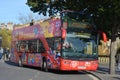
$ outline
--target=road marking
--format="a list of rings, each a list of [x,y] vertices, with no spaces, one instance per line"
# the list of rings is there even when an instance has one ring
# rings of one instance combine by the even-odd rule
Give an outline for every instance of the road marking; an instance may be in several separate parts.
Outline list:
[[[94,80],[100,80],[98,78],[90,74],[86,74]]]
[[[99,78],[93,75],[88,71],[83,71],[83,73],[85,73],[91,78],[94,80],[101,80]]]

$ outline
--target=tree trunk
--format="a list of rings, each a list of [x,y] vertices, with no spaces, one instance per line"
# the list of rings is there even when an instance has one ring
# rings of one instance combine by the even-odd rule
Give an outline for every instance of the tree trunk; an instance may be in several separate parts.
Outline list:
[[[111,42],[112,40],[111,44],[110,53],[110,58],[109,69],[110,67],[109,73],[111,74],[115,74],[115,63],[116,59],[115,61],[115,56],[119,47],[120,40],[119,37],[120,37],[118,33],[119,33],[120,27],[120,26],[119,22],[115,21],[115,24],[112,30],[112,35]]]
[[[113,74],[115,74],[115,55],[117,51],[116,45],[117,47],[116,42],[117,41],[112,41],[111,43],[110,56],[110,65],[109,63],[110,72],[108,73]]]

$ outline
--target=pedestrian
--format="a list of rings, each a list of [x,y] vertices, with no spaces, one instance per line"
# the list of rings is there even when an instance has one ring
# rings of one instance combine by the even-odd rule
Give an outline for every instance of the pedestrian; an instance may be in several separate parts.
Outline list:
[[[0,59],[2,59],[3,53],[3,49],[4,48],[0,47]]]
[[[10,59],[9,58],[9,48],[7,48],[6,53],[6,60]]]
[[[30,23],[30,26],[34,25],[34,19],[32,19]]]

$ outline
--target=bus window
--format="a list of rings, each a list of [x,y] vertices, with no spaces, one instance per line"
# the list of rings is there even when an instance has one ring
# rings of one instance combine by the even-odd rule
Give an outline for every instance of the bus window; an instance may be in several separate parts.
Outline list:
[[[15,45],[17,52],[25,52],[26,50],[26,42],[24,41],[17,41]]]
[[[38,51],[38,52],[42,53],[46,51],[45,50],[43,43],[39,40]]]
[[[29,40],[27,41],[20,41],[16,42],[16,48],[17,52],[27,52],[34,53],[45,52],[45,50],[43,44],[40,40]]]
[[[28,45],[27,52],[35,53],[39,52],[37,50],[37,44],[38,46],[37,40],[28,40],[28,44],[26,45]]]
[[[25,41],[21,41],[20,43],[19,41],[20,47],[20,52],[25,52],[26,50],[26,42]]]
[[[25,45],[21,45],[20,48],[20,52],[25,52]]]
[[[60,51],[61,47],[61,38],[58,37],[54,39],[54,50]]]
[[[53,51],[54,49],[54,38],[47,38],[47,41],[49,46]]]
[[[18,40],[15,45],[15,47],[18,53],[19,51],[20,53],[20,42]]]

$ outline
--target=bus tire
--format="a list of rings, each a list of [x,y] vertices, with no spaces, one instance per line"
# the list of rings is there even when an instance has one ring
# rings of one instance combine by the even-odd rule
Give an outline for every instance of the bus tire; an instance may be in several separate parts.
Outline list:
[[[45,59],[43,62],[43,68],[46,73],[48,71],[47,62]]]
[[[41,64],[41,68],[42,72],[44,70],[43,67],[44,69],[43,61],[42,59]]]
[[[18,66],[21,67],[23,66],[22,62],[22,58],[20,57],[19,56]]]

